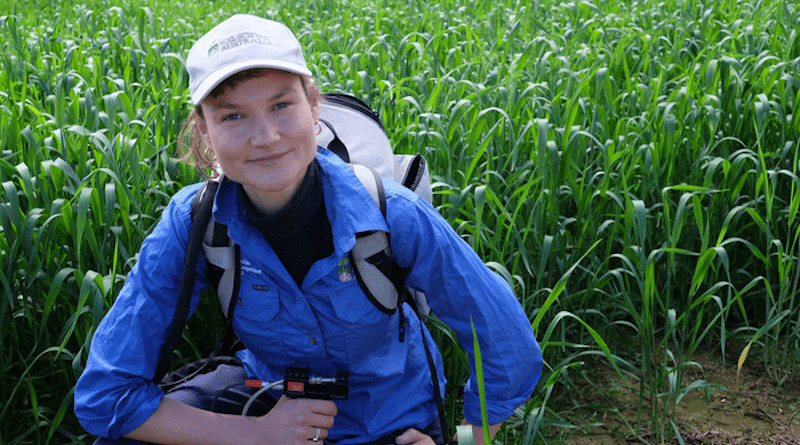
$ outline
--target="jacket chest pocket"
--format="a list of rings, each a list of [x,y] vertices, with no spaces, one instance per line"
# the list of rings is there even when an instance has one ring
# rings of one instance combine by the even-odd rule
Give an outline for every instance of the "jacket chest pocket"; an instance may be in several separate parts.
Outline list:
[[[339,322],[339,329],[346,344],[348,358],[351,364],[356,364],[363,360],[370,355],[386,353],[392,339],[391,332],[397,332],[397,313],[390,315],[381,311],[372,304],[361,290],[357,283],[353,283],[329,294],[332,307]]]
[[[280,298],[276,287],[271,285],[246,283],[243,279],[239,293],[240,297],[234,310],[234,326],[236,333],[246,347],[260,357],[281,356],[284,352],[284,343],[281,319],[278,315],[280,311]]]

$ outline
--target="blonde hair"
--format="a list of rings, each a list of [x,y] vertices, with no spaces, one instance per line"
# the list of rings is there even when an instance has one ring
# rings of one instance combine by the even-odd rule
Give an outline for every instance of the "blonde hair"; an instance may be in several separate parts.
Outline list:
[[[182,155],[177,159],[194,166],[196,170],[204,176],[214,179],[220,175],[217,169],[215,153],[205,145],[197,125],[199,121],[205,119],[200,104],[196,104],[185,121],[178,135],[178,148]],[[269,70],[265,68],[254,68],[239,72],[229,77],[212,90],[207,96],[215,98],[224,93],[226,89],[234,87],[243,81],[259,77]],[[321,95],[314,80],[308,76],[298,75],[306,96],[310,103],[320,103],[322,99]]]

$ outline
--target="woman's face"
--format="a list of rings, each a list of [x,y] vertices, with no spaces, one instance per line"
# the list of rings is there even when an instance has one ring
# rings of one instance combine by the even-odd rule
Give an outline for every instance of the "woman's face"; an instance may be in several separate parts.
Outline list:
[[[262,76],[244,80],[232,87],[228,87],[217,97],[208,97],[201,102],[203,117],[196,123],[207,147],[215,153],[217,161],[228,178],[241,184],[251,201],[263,212],[276,211],[288,203],[303,181],[306,172],[316,153],[315,125],[319,116],[319,105],[316,100],[310,101],[298,75],[279,70],[265,70]]]

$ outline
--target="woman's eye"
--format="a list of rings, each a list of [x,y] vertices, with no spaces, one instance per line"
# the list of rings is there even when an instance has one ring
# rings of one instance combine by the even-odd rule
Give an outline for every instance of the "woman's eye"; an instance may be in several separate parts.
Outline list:
[[[223,121],[234,121],[240,119],[242,116],[240,114],[236,113],[232,113],[227,115],[226,114],[223,118]]]
[[[275,105],[274,109],[277,110],[283,109],[289,106],[289,103],[287,102],[280,102]]]

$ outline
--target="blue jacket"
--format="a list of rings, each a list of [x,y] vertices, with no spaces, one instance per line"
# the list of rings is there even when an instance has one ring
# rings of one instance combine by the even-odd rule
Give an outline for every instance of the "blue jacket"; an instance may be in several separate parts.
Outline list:
[[[457,333],[458,341],[470,354],[471,376],[465,391],[465,417],[470,423],[480,425],[480,411],[473,356],[472,319],[480,342],[490,424],[502,422],[529,398],[541,374],[542,357],[528,320],[507,282],[492,272],[431,206],[396,183],[385,181],[387,208],[386,220],[351,170],[338,157],[320,149],[317,158],[320,164],[325,206],[331,224],[334,244],[334,254],[313,264],[299,289],[266,240],[248,222],[239,200],[236,184],[225,181],[216,192],[214,218],[228,226],[230,237],[240,246],[242,270],[238,304],[234,312],[233,327],[247,349],[238,352],[250,377],[268,381],[281,380],[286,365],[307,366],[321,374],[345,369],[351,372],[349,399],[337,402],[338,413],[328,439],[344,443],[365,442],[407,427],[423,428],[437,419],[432,382],[421,338],[423,331],[432,347],[432,340],[410,308],[406,307],[406,340],[398,341],[399,314],[388,315],[375,307],[361,291],[347,259],[358,231],[389,230],[393,257],[408,272],[407,285],[425,292],[432,311]],[[75,390],[75,413],[89,433],[114,439],[132,432],[156,410],[164,393],[151,381],[178,296],[187,246],[191,203],[198,184],[180,190],[168,204],[152,234],[144,241],[137,262],[118,297],[94,335],[88,362]],[[196,308],[202,289],[206,287],[204,259],[200,259],[191,310]],[[445,384],[440,353],[433,348],[442,394]]]

